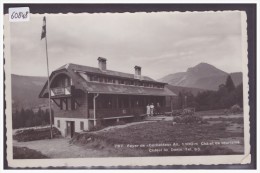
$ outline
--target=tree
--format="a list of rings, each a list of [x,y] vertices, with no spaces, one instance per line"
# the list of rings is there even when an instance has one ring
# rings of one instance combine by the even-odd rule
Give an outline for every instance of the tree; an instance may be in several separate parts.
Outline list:
[[[233,91],[235,88],[235,86],[232,79],[230,75],[227,76],[229,77],[227,77],[225,85],[228,91],[229,92]]]
[[[18,121],[19,123],[19,129],[21,127],[25,127],[25,123],[26,119],[24,118],[25,116],[25,111],[23,107],[20,112]]]
[[[19,127],[19,112],[17,108],[14,113],[12,115],[12,122],[13,128],[15,128]]]
[[[12,119],[13,127],[14,129],[26,127],[32,127],[36,126],[49,124],[49,112],[48,110],[44,111],[40,109],[36,112],[34,112],[30,109],[25,109],[23,108],[19,111],[17,108],[12,114]],[[52,122],[54,122],[54,113],[52,109]]]
[[[186,103],[187,101],[186,106],[189,107],[195,107],[195,105],[196,105],[194,96],[191,91],[189,91],[185,93],[185,95],[187,98]]]
[[[182,92],[179,92],[178,96],[177,107],[178,109],[182,109],[183,105],[183,97]]]
[[[215,100],[215,96],[214,96],[216,92],[217,91],[202,91],[204,92],[199,92],[196,97],[195,99],[196,103],[196,110],[209,110],[213,108],[212,104]]]
[[[234,91],[234,93],[236,97],[235,99],[236,103],[237,104],[241,107],[243,107],[243,84],[241,83],[242,84],[238,85]]]

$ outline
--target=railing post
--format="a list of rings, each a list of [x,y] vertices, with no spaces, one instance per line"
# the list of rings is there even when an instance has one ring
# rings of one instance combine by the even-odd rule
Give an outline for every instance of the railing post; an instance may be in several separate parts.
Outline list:
[[[93,101],[93,105],[94,109],[93,114],[94,112],[94,126],[96,126],[96,98],[100,95],[98,93],[96,94],[94,94]]]

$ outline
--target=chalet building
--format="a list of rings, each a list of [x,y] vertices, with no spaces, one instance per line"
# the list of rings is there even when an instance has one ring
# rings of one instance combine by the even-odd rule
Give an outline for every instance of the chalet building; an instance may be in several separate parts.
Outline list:
[[[99,123],[105,123],[111,121],[117,121],[121,119],[130,119],[138,116],[142,116],[146,114],[146,105],[152,103],[155,105],[159,104],[161,108],[161,111],[171,111],[171,102],[166,101],[177,95],[165,87],[166,83],[158,82],[141,74],[141,67],[135,65],[133,74],[119,72],[108,70],[106,64],[106,59],[99,57],[98,60],[98,68],[73,64],[67,64],[52,72],[50,76],[50,92],[52,103],[53,101],[52,108],[54,111],[54,126],[60,130],[63,136],[72,137],[74,132],[86,131],[97,125]],[[39,95],[40,98],[48,98],[49,94],[47,81]]]

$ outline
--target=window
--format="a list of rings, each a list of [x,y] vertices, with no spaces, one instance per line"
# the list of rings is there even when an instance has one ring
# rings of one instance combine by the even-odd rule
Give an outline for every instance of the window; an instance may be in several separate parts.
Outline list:
[[[57,120],[57,127],[60,128],[60,120]]]
[[[88,77],[90,81],[93,81],[102,83],[117,84],[124,85],[137,86],[141,87],[158,88],[164,88],[164,86],[163,84],[159,84],[146,81],[129,80],[120,78],[115,78],[108,76],[107,77],[102,75],[89,75]],[[66,81],[65,83],[67,83]]]
[[[134,85],[134,81],[130,81],[130,85]]]
[[[57,76],[56,76],[52,83],[51,82],[51,86],[49,87],[53,88],[62,87],[66,87],[70,86],[70,78],[65,74],[61,74]]]
[[[71,98],[67,98],[68,110],[75,110],[77,105],[77,104],[75,100],[76,99]]]
[[[99,82],[103,82],[103,77],[99,77]]]
[[[89,76],[90,81],[93,81],[93,77],[94,76],[90,75]]]
[[[84,122],[82,120],[80,123],[80,130],[84,130]]]
[[[107,81],[107,83],[113,83],[113,79],[112,78],[108,78]]]
[[[98,77],[96,76],[92,76],[92,81],[98,81]]]
[[[60,109],[63,110],[68,110],[67,101],[66,99],[61,98],[60,101],[60,107],[61,105]]]
[[[57,105],[58,106],[60,107],[60,110],[74,110],[78,108],[76,107],[80,105],[79,104],[76,100],[76,99],[69,97],[67,98],[62,98],[58,99],[60,100],[60,103],[55,102]]]
[[[130,81],[125,81],[125,85],[130,85]]]
[[[125,84],[125,81],[123,80],[119,80],[119,84]]]

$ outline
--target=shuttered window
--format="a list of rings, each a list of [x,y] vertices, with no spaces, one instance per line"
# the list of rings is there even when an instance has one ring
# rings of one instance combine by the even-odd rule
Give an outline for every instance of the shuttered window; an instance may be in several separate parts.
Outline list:
[[[57,120],[57,125],[59,129],[60,127],[60,120]]]
[[[84,130],[84,122],[81,121],[80,124],[80,130]]]

